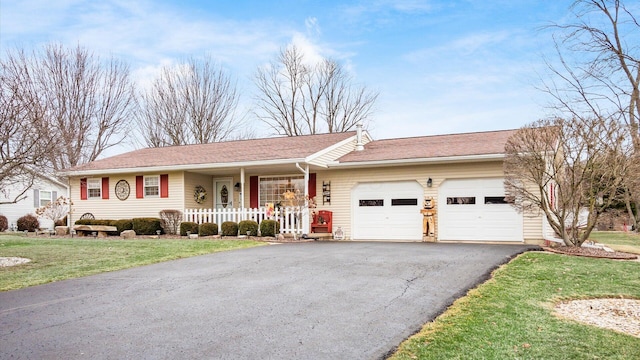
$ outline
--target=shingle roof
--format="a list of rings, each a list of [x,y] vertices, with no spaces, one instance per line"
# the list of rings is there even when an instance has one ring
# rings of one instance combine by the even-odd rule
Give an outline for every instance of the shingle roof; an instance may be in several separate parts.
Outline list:
[[[66,170],[66,172],[103,170],[165,166],[169,166],[247,162],[286,159],[301,159],[313,154],[355,135],[354,131],[353,132],[337,133],[288,137],[280,137],[234,141],[220,142],[207,144],[175,146],[156,148],[146,148],[98,160]]]
[[[366,144],[363,151],[354,151],[338,159],[339,163],[350,163],[392,160],[432,158],[477,155],[503,154],[506,140],[518,130],[503,130],[497,131],[455,134],[375,140]]]

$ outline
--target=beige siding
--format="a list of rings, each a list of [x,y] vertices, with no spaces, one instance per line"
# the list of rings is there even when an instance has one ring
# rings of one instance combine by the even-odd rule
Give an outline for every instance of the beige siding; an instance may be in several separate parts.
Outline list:
[[[189,172],[184,172],[184,207],[190,209],[209,209],[213,207],[213,180],[212,176],[208,175]],[[195,187],[199,185],[202,186],[207,190],[207,196],[205,200],[202,204],[198,204],[194,199]]]
[[[339,225],[345,231],[347,236],[351,237],[351,191],[358,182],[371,182],[415,180],[424,186],[424,197],[432,197],[434,201],[436,214],[438,206],[437,200],[438,196],[438,185],[447,179],[482,178],[503,177],[502,161],[495,162],[468,163],[410,166],[401,166],[360,169],[331,170],[318,172],[317,177],[318,210],[331,210],[334,216],[333,225],[334,231]],[[541,217],[528,214],[524,218],[524,235],[525,241],[536,241],[541,239],[542,235]],[[322,181],[331,181],[331,204],[322,205],[321,192]],[[426,184],[428,178],[432,178],[433,185],[430,189]],[[436,220],[436,234],[437,232],[437,218]]]
[[[109,199],[96,199],[80,200],[80,177],[70,177],[70,192],[73,203],[72,223],[85,213],[92,213],[98,219],[120,219],[140,217],[159,217],[159,210],[168,209],[175,209],[182,210],[184,207],[183,172],[169,172],[169,198],[160,198],[160,197],[136,199],[136,175],[143,175],[141,174],[125,174],[96,176],[94,178],[109,177]],[[115,194],[115,186],[118,181],[124,179],[129,183],[131,191],[129,197],[123,201],[118,199]],[[155,174],[144,174],[146,175],[161,175]]]

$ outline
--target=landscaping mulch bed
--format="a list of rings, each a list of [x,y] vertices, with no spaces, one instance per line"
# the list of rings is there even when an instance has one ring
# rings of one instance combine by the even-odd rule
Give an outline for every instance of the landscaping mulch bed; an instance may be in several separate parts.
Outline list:
[[[600,249],[579,247],[572,247],[563,246],[559,247],[543,247],[544,250],[556,253],[576,256],[580,256],[598,258],[602,258],[624,260],[632,260],[639,259],[637,255],[633,254],[615,251],[616,252],[608,252],[604,250]]]

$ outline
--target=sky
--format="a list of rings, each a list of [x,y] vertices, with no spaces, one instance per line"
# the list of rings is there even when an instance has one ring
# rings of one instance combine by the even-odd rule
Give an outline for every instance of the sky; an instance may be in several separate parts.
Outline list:
[[[255,93],[252,78],[257,68],[275,59],[280,49],[294,43],[310,57],[325,57],[337,60],[351,73],[355,83],[380,93],[368,130],[374,139],[510,129],[518,128],[550,114],[546,106],[550,99],[536,87],[545,73],[544,57],[554,55],[550,31],[542,30],[545,25],[569,20],[571,0],[402,0],[292,1],[104,0],[0,0],[0,48],[2,52],[17,47],[32,49],[49,42],[61,43],[67,46],[81,45],[103,57],[113,56],[129,63],[134,77],[140,83],[149,83],[162,66],[178,63],[189,57],[211,56],[237,81],[241,96],[239,113],[247,113]],[[263,137],[270,135],[266,125],[256,120],[253,125],[256,135]]]

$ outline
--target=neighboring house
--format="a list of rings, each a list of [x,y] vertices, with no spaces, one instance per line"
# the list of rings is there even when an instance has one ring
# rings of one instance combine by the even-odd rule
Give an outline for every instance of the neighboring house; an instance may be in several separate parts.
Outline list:
[[[543,238],[542,217],[538,214],[520,214],[504,201],[503,172],[504,145],[515,130],[377,140],[372,140],[366,131],[359,130],[353,132],[234,141],[206,144],[142,149],[100,160],[67,170],[74,209],[74,220],[84,213],[92,213],[96,218],[111,219],[157,216],[159,211],[165,209],[178,209],[187,213],[216,214],[217,223],[225,219],[217,215],[242,210],[245,218],[262,219],[265,203],[280,203],[284,191],[296,189],[316,199],[317,210],[332,210],[333,231],[340,227],[348,239],[363,240],[540,242]],[[310,231],[306,215],[302,222],[302,232]]]
[[[68,197],[68,189],[66,185],[52,177],[42,175],[38,175],[30,189],[25,193],[26,198],[16,203],[8,204],[0,204],[0,214],[7,217],[10,229],[14,228],[18,219],[23,216],[29,214],[36,216],[35,210],[55,200],[60,196]],[[17,194],[24,189],[15,185],[0,189],[0,200],[13,200]],[[53,229],[54,225],[52,220],[44,218],[39,218],[40,228],[45,229]]]

